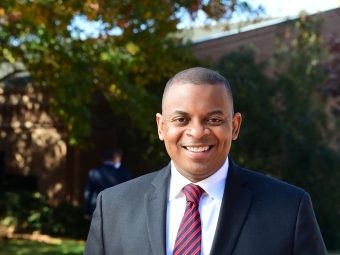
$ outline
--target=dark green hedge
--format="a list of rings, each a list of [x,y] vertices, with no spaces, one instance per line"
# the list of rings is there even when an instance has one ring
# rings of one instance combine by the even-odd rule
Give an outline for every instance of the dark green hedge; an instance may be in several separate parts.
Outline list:
[[[34,231],[40,231],[41,234],[45,234],[53,236],[81,239],[86,239],[90,223],[83,218],[84,213],[82,206],[74,206],[68,203],[63,203],[55,207],[48,204],[45,196],[38,192],[26,191],[2,191],[0,194],[0,221],[2,225],[14,225],[16,233],[30,233]]]

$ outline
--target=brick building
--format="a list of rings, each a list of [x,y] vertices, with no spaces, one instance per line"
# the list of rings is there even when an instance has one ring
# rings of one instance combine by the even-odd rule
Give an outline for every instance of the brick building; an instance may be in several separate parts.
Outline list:
[[[65,171],[66,143],[64,137],[62,128],[57,121],[48,111],[48,105],[49,95],[47,90],[34,88],[31,83],[28,74],[23,65],[19,63],[11,64],[7,62],[0,63],[0,153],[1,157],[0,166],[0,179],[6,179],[8,188],[15,189],[19,189],[40,190],[47,194],[51,202],[56,202],[65,197]]]
[[[278,38],[278,34],[288,30],[294,26],[294,22],[300,17],[298,15],[293,17],[285,17],[267,20],[259,23],[247,25],[242,27],[236,28],[232,30],[223,32],[219,32],[212,34],[195,36],[195,31],[193,31],[194,54],[199,58],[209,60],[215,62],[228,53],[239,50],[240,46],[253,48],[256,52],[256,58],[258,61],[267,60],[269,61],[275,51],[275,45]],[[336,8],[319,14],[322,21],[322,26],[321,31],[324,41],[328,41],[333,34],[336,33],[340,36],[340,8]]]

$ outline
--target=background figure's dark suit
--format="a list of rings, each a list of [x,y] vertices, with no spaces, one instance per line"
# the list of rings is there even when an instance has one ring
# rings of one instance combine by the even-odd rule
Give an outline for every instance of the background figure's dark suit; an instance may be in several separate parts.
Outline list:
[[[323,240],[312,207],[309,195],[301,189],[258,173],[243,169],[236,165],[230,159],[227,181],[215,236],[210,255],[327,255]],[[160,171],[146,175],[105,191],[100,194],[97,201],[97,208],[94,214],[84,254],[89,255],[107,255],[111,254],[122,255],[160,255],[165,254],[166,238],[166,217],[168,193],[170,174],[170,164]]]
[[[131,172],[122,165],[118,168],[116,168],[112,165],[108,164],[104,164],[99,168],[90,170],[84,193],[85,205],[85,214],[92,215],[95,209],[96,205],[96,200],[99,193],[105,189],[122,183],[131,179]]]

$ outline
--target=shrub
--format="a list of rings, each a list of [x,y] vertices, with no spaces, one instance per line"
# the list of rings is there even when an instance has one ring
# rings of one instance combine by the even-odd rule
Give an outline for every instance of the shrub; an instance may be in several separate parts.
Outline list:
[[[34,231],[38,231],[43,234],[47,234],[53,236],[66,237],[80,239],[84,239],[86,238],[89,226],[89,222],[83,218],[83,208],[80,206],[74,206],[68,203],[63,203],[55,207],[48,204],[47,201],[46,196],[38,192],[22,191],[8,191],[0,193],[0,224],[6,227],[13,226],[16,233],[30,233]]]

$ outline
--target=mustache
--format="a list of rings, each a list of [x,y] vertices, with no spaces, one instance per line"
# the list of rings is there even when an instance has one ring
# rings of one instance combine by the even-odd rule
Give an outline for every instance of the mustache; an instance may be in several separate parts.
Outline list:
[[[214,144],[214,141],[211,139],[202,139],[196,140],[188,139],[184,139],[186,140],[181,140],[181,144],[185,146],[202,146],[202,145],[206,146]]]

